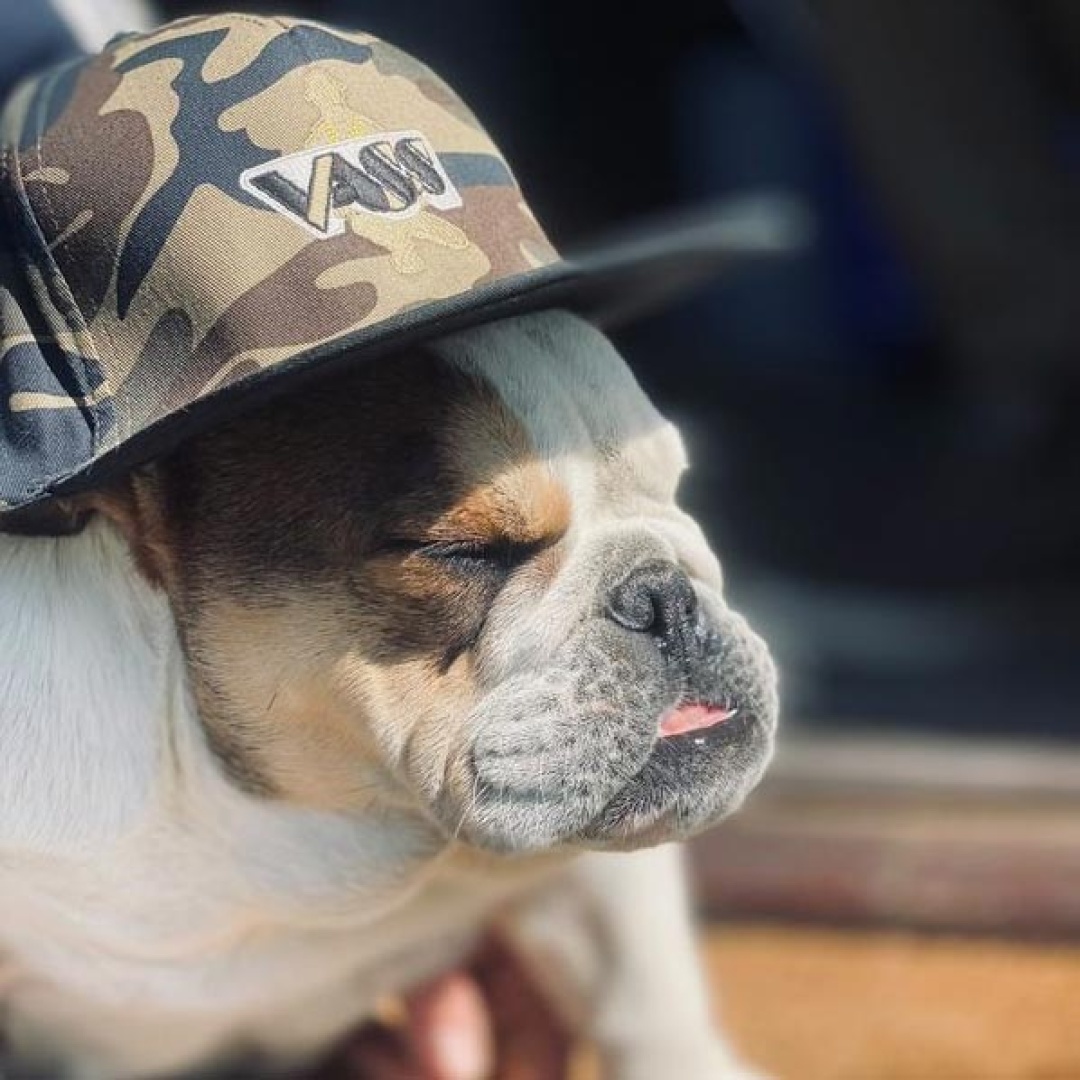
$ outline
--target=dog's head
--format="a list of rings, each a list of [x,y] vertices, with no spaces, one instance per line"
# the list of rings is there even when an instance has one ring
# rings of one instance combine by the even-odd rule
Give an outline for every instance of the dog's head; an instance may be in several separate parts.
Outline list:
[[[776,719],[775,677],[764,645],[722,600],[720,569],[695,523],[677,508],[674,495],[685,462],[678,434],[654,410],[609,342],[569,314],[526,316],[458,335],[408,355],[364,365],[202,436],[94,501],[123,526],[144,572],[168,592],[188,661],[192,690],[210,741],[237,781],[268,797],[342,812],[382,805],[414,808],[463,841],[496,851],[539,851],[567,846],[624,847],[686,836],[734,809],[760,777],[770,751]]]

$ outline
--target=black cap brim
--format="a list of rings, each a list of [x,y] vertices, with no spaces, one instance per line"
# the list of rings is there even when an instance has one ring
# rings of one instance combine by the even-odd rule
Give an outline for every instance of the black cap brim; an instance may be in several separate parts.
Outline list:
[[[143,429],[80,470],[56,482],[24,506],[0,516],[0,528],[31,532],[58,531],[44,526],[52,498],[101,487],[127,471],[175,449],[181,443],[317,379],[325,378],[347,367],[471,327],[538,310],[561,308],[579,313],[606,329],[654,313],[713,281],[750,264],[791,255],[806,244],[810,231],[809,215],[800,201],[787,196],[758,194],[635,227],[547,267],[503,279],[452,298],[415,307],[377,324],[328,341],[228,386]]]

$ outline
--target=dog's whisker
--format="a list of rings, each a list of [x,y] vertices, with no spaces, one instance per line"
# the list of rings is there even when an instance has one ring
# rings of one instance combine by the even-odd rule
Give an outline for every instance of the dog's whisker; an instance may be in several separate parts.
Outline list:
[[[281,683],[280,681],[275,684],[269,700],[265,710],[265,715],[268,715],[272,712],[277,701],[281,690]]]
[[[451,837],[451,842],[456,843],[459,839],[467,819],[475,811],[479,797],[479,773],[474,773],[472,789],[469,797],[466,801],[459,819]]]

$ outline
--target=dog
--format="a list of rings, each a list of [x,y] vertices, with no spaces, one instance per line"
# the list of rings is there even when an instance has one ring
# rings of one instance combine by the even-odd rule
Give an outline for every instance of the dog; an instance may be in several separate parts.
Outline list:
[[[750,1076],[711,1025],[676,843],[735,811],[766,769],[778,716],[775,674],[764,644],[723,601],[721,571],[698,526],[675,503],[685,457],[676,429],[657,413],[608,339],[576,315],[555,311],[512,317],[339,373],[200,436],[105,488],[69,500],[72,513],[93,515],[80,535],[51,539],[0,535],[0,999],[8,1052],[15,1066],[75,1079],[202,1075],[243,1059],[267,1074],[294,1074],[374,1010],[377,1002],[461,961],[488,926],[500,924],[580,1034],[594,1040],[615,1080],[733,1080]]]

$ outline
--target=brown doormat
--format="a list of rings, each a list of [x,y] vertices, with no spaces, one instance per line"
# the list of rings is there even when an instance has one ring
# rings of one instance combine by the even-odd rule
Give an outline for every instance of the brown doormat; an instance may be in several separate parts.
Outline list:
[[[709,934],[705,949],[726,1028],[748,1060],[783,1080],[1080,1080],[1080,947],[924,936],[883,932],[849,932],[782,926],[730,925]]]

